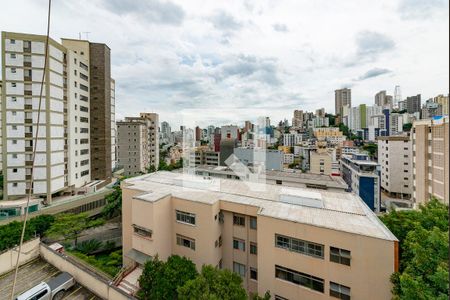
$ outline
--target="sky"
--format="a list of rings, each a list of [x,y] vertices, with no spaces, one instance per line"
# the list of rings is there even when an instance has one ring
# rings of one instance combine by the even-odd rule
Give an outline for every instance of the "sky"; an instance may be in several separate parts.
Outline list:
[[[116,117],[134,116],[143,111],[160,113],[160,121],[166,120],[174,127],[191,122],[201,126],[232,123],[242,124],[244,120],[268,115],[274,124],[282,119],[291,120],[294,108],[311,111],[324,107],[327,112],[334,113],[334,89],[352,87],[352,105],[373,104],[375,94],[382,89],[393,95],[395,85],[400,85],[403,96],[422,94],[423,100],[449,91],[449,0],[338,0],[243,0],[239,1],[161,0],[53,0],[52,12],[51,37],[57,40],[61,38],[87,38],[91,41],[106,43],[112,50],[112,75],[116,81]],[[0,11],[0,30],[6,31],[44,34],[46,29],[46,0],[16,0],[7,2]]]

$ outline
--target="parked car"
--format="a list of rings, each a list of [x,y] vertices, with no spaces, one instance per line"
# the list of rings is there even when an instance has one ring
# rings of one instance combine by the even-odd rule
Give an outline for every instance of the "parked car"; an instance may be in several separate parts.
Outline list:
[[[63,299],[64,293],[68,290],[75,285],[75,280],[68,272],[64,272],[46,282],[48,283],[43,282],[26,291],[20,295],[16,297],[16,300],[59,300]]]

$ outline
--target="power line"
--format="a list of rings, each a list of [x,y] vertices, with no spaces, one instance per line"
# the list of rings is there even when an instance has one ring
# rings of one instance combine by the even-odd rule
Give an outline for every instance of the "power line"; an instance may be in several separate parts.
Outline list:
[[[47,28],[46,36],[45,49],[44,68],[41,82],[40,91],[38,111],[36,130],[36,133],[33,142],[34,143],[33,148],[32,158],[30,186],[29,185],[26,207],[22,230],[20,240],[17,257],[13,282],[10,299],[14,300],[14,296],[19,266],[20,257],[24,238],[29,211],[29,207],[30,201],[32,194],[32,188],[34,179],[33,177],[35,160],[37,145],[40,123],[41,109],[43,89],[47,68],[48,70],[48,57],[49,39],[51,8],[51,0],[49,0],[48,3]]]

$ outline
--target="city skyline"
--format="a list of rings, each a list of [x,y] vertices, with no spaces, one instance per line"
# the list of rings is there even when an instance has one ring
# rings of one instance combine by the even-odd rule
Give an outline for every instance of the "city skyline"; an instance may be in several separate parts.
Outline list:
[[[334,110],[334,90],[344,87],[352,87],[352,102],[354,106],[364,103],[373,105],[375,94],[383,89],[393,96],[395,85],[401,85],[403,98],[421,93],[423,100],[448,92],[448,3],[444,1],[405,1],[368,2],[357,7],[356,2],[312,4],[305,2],[255,2],[209,3],[202,5],[197,1],[81,1],[75,5],[67,1],[54,2],[51,36],[55,39],[83,37],[108,44],[111,48],[112,72],[117,81],[117,120],[144,111],[160,113],[160,120],[166,120],[174,127],[181,125],[179,111],[216,107],[218,113],[208,116],[213,124],[221,125],[247,119],[223,111],[237,109],[245,111],[252,109],[266,110],[274,123],[285,118],[290,120],[293,109],[313,110],[323,107],[332,114]],[[2,30],[40,34],[44,32],[44,8],[37,2],[22,0],[5,7],[0,14],[0,26]],[[24,6],[36,13],[24,19],[15,17],[22,12]]]

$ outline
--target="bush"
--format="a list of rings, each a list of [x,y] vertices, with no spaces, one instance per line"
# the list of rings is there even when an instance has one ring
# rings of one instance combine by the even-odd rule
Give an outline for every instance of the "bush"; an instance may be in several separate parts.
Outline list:
[[[84,261],[90,265],[113,277],[119,272],[122,266],[122,250],[118,250],[108,254],[94,255],[87,255],[77,251],[72,252],[75,256]]]
[[[8,224],[0,226],[0,252],[13,247],[19,244],[23,223],[23,222],[14,221]],[[29,240],[37,236],[43,237],[46,230],[48,230],[53,223],[55,219],[55,217],[51,215],[42,215],[30,219],[27,223],[24,238],[24,242]]]
[[[76,246],[75,250],[88,255],[98,250],[102,247],[102,242],[94,239],[86,241],[84,241],[80,243]]]

